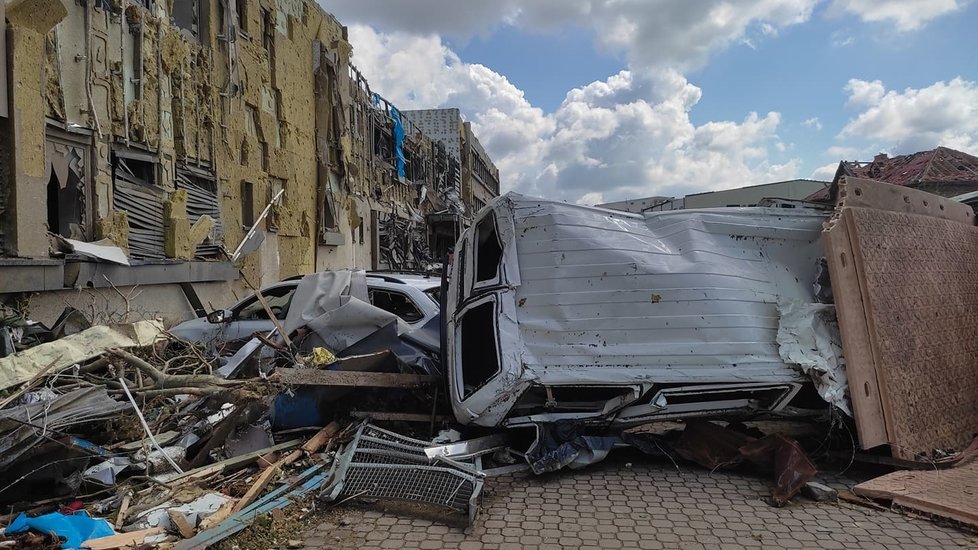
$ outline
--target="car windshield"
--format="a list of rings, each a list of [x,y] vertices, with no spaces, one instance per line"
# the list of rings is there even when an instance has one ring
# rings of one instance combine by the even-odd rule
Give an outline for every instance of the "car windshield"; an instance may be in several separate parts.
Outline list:
[[[424,294],[430,298],[435,304],[440,304],[441,296],[441,287],[437,286],[431,288],[424,291]]]

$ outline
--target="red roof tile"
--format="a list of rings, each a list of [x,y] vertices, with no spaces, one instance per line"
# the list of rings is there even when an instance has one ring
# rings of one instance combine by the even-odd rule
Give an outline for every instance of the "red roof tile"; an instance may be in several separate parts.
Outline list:
[[[852,176],[876,180],[898,185],[911,185],[951,183],[978,183],[978,157],[941,146],[935,149],[891,158],[881,155],[870,162],[842,161],[836,176]],[[807,197],[808,200],[825,200],[829,198],[829,189],[825,188]]]

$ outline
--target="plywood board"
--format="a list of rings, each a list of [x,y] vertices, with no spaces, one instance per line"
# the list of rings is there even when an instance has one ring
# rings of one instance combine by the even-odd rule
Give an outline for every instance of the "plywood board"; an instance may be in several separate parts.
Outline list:
[[[969,205],[923,191],[902,186],[864,179],[848,177],[840,179],[839,188],[839,206],[869,208],[922,215],[974,225],[975,213]]]
[[[871,208],[845,207],[843,212],[851,241],[867,322],[888,436],[894,456],[909,460],[919,460],[931,456],[935,450],[956,451],[965,448],[972,440],[978,421],[978,270],[974,267],[978,252],[978,227],[933,216],[889,211]]]
[[[856,494],[870,498],[892,500],[894,504],[925,513],[931,514],[978,527],[978,461],[951,469],[941,470],[899,471],[859,484],[853,489]]]
[[[849,390],[860,446],[865,450],[888,443],[888,439],[870,339],[868,324],[846,220],[851,216],[845,209],[823,234],[837,316],[843,340],[843,346]]]

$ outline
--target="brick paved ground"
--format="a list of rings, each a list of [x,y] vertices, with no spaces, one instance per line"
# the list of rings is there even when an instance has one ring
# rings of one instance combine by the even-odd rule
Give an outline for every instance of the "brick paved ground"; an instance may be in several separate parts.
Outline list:
[[[773,508],[762,500],[770,491],[769,481],[749,474],[711,472],[683,464],[678,472],[673,465],[625,452],[589,469],[541,477],[529,476],[503,477],[489,479],[480,519],[468,530],[425,519],[373,509],[343,507],[304,535],[306,548],[416,549],[591,548],[680,548],[684,549],[797,548],[897,548],[901,549],[978,547],[975,536],[918,518],[841,503],[817,503],[798,497],[787,508]],[[849,478],[822,479],[838,487],[853,483]]]

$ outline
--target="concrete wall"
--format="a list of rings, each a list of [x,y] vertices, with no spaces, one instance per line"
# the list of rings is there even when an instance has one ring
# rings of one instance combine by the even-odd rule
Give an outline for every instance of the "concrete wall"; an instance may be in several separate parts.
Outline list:
[[[762,198],[802,199],[824,187],[828,182],[801,179],[716,191],[689,195],[685,196],[685,209],[735,206],[749,206],[756,205]]]

